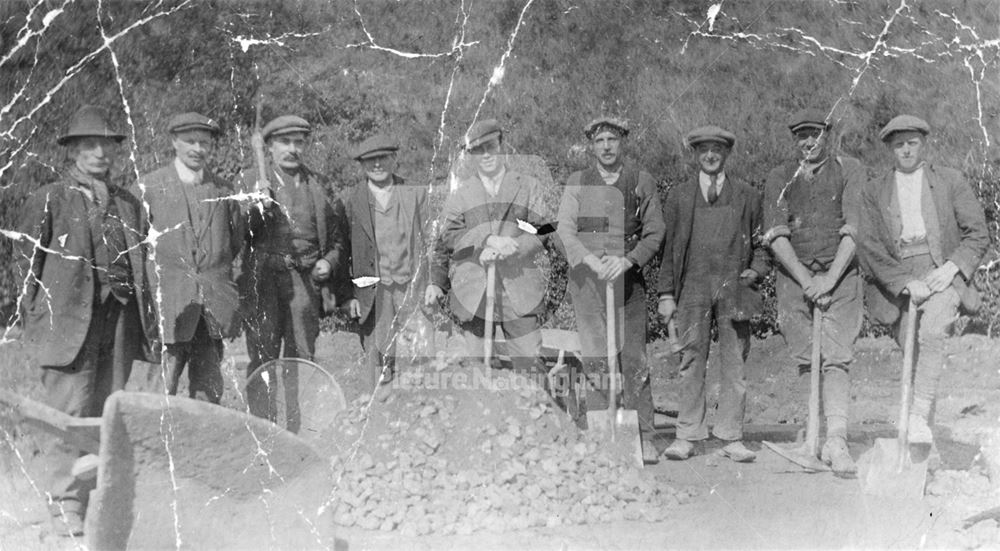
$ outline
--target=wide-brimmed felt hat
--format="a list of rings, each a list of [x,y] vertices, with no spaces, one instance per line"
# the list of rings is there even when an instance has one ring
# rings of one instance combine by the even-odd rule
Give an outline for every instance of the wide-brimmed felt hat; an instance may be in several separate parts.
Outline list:
[[[796,113],[789,121],[788,127],[791,132],[795,133],[802,129],[811,128],[824,131],[830,129],[830,124],[828,121],[829,114],[817,109],[803,109]]]
[[[201,130],[209,132],[214,135],[218,135],[221,131],[217,122],[210,118],[195,112],[188,112],[175,115],[169,120],[167,128],[169,133],[177,133],[192,130]]]
[[[90,137],[106,137],[121,143],[126,136],[110,127],[108,121],[106,111],[99,107],[91,105],[84,105],[71,118],[68,131],[57,139],[57,144],[65,145],[75,138]]]
[[[903,114],[895,117],[888,122],[882,129],[879,134],[880,139],[884,142],[888,142],[894,133],[907,131],[915,131],[926,135],[930,133],[930,127],[928,123],[922,119],[912,115]]]
[[[379,134],[368,138],[355,147],[352,158],[359,161],[366,159],[380,157],[394,153],[399,150],[399,145],[395,140],[388,136],[383,134]]]
[[[628,135],[630,131],[629,125],[627,121],[616,117],[606,116],[601,116],[592,120],[584,126],[584,134],[587,139],[592,139],[601,129],[610,129],[616,132],[619,136],[624,137]]]
[[[465,135],[464,146],[465,149],[471,149],[476,147],[493,139],[501,139],[503,133],[499,123],[496,119],[486,119],[474,123],[468,130]]]
[[[736,136],[731,132],[720,127],[711,125],[696,128],[690,131],[685,137],[685,143],[690,149],[701,143],[710,142],[720,143],[728,147],[732,148],[736,140]]]
[[[262,129],[262,137],[266,140],[271,137],[294,133],[301,133],[310,134],[312,130],[310,123],[301,117],[293,115],[283,115],[275,118],[268,122]]]

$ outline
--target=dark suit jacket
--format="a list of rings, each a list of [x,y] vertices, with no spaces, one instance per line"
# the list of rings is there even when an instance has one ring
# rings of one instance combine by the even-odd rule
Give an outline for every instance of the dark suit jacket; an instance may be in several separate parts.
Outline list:
[[[350,278],[369,276],[378,278],[379,255],[375,235],[372,207],[373,197],[365,181],[353,186],[346,201],[346,213],[350,239]],[[407,184],[403,179],[393,175],[395,199],[399,201],[401,211],[410,213],[412,217],[410,232],[410,258],[412,262],[411,273],[417,275],[419,266],[418,262],[420,257],[426,254],[423,229],[425,220],[427,192],[423,186]],[[359,300],[361,311],[360,321],[364,321],[370,313],[374,304],[377,285],[361,288],[351,285],[347,297]],[[423,287],[419,283],[416,288]]]
[[[980,302],[978,292],[969,284],[989,244],[989,239],[983,209],[961,172],[950,168],[927,164],[924,168],[925,191],[922,195],[922,211],[932,258],[938,266],[950,260],[960,269],[953,282],[965,309],[972,312],[978,309]],[[874,317],[882,323],[893,323],[898,317],[902,299],[901,294],[907,283],[926,275],[911,273],[901,262],[899,237],[901,230],[900,211],[893,169],[866,185],[862,194],[862,214],[860,222],[860,252],[865,267],[876,279],[878,293],[869,293],[869,308]]]
[[[696,200],[701,191],[697,177],[674,187],[670,192],[664,205],[664,218],[666,225],[658,283],[658,293],[663,294],[672,294],[678,301],[683,291],[686,266],[691,238]],[[771,270],[770,254],[760,241],[761,226],[763,215],[761,194],[751,186],[727,176],[724,186],[729,186],[732,193],[730,206],[739,217],[740,237],[738,249],[728,252],[738,257],[742,269],[751,268],[763,277]],[[760,312],[760,300],[758,290],[740,285],[746,297],[737,297],[737,304],[753,305],[748,308],[747,317]]]
[[[163,321],[163,341],[168,344],[191,341],[203,312],[211,335],[217,339],[230,335],[238,326],[235,320],[239,302],[231,268],[242,247],[244,231],[238,201],[221,199],[233,194],[233,186],[205,169],[203,183],[193,186],[181,182],[173,162],[143,177],[141,181],[146,187],[144,198],[149,203],[150,225],[161,234],[155,242],[155,267],[151,256],[147,272],[154,290],[158,284],[162,299],[158,305]],[[196,207],[189,210],[189,202]]]
[[[34,279],[29,282],[21,304],[24,310],[24,343],[32,349],[39,364],[45,366],[67,366],[77,357],[91,323],[95,287],[92,261],[94,254],[91,227],[88,221],[88,199],[75,180],[66,177],[35,191],[27,202],[20,223],[20,232],[38,240],[38,245],[53,252],[35,248],[34,243],[21,240],[20,245],[23,257],[22,268],[31,270]],[[124,227],[129,259],[132,268],[141,325],[135,332],[134,358],[155,361],[157,349],[154,344],[157,329],[145,273],[145,251],[141,243],[147,235],[147,223],[139,201],[132,193],[119,187],[109,187],[109,198],[115,202]]]

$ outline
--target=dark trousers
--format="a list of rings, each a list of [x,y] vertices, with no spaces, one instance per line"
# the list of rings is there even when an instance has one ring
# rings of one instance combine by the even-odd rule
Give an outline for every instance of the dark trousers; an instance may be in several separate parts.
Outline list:
[[[653,408],[649,367],[646,354],[647,321],[645,284],[639,271],[632,269],[615,282],[617,359],[622,380],[623,408],[637,411],[641,431],[645,434],[653,431]],[[606,409],[609,403],[609,372],[607,358],[606,283],[595,278],[588,268],[579,267],[570,274],[569,288],[574,306],[583,356],[586,411]]]
[[[365,367],[370,390],[374,390],[383,378],[390,380],[394,372],[396,355],[396,339],[415,309],[406,307],[408,285],[395,283],[387,285],[379,282],[372,310],[367,318],[359,325],[359,336],[364,355]],[[411,297],[409,302],[414,302]]]
[[[102,415],[104,402],[111,393],[123,389],[130,375],[132,363],[141,339],[137,304],[133,298],[125,305],[111,295],[104,301],[95,300],[89,327],[81,348],[73,362],[66,366],[42,366],[41,380],[45,391],[47,405],[75,417],[98,417]],[[95,486],[95,480],[81,481],[74,478],[71,473],[73,462],[82,455],[77,448],[57,439],[47,453],[46,468],[50,481],[48,488],[51,495],[50,510],[55,515],[63,511],[84,512],[89,493]]]
[[[189,398],[196,398],[216,404],[220,402],[224,387],[220,366],[223,356],[224,346],[222,340],[213,338],[209,335],[206,322],[202,316],[190,341],[166,344],[163,366],[167,392],[171,395],[176,395],[180,378],[186,365],[188,369],[189,390]]]

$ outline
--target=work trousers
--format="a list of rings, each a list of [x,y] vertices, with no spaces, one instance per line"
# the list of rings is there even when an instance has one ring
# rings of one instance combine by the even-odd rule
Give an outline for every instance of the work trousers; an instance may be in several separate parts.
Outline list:
[[[258,266],[246,304],[247,318],[245,322],[247,347],[250,360],[246,370],[248,377],[262,364],[280,357],[298,358],[312,360],[315,352],[315,342],[319,333],[319,313],[321,306],[320,295],[310,276],[308,271],[268,269]],[[266,418],[271,408],[268,404],[272,401],[263,380],[255,377],[247,386],[247,401],[251,413]]]
[[[644,434],[654,431],[651,385],[646,354],[647,321],[645,285],[640,271],[631,269],[615,282],[617,361],[621,375],[622,404],[624,408],[637,411],[640,430]],[[609,404],[609,379],[607,335],[606,283],[597,279],[586,267],[580,266],[571,272],[569,286],[576,316],[583,358],[586,411],[606,409]]]
[[[720,394],[713,432],[714,436],[722,440],[741,440],[743,435],[743,423],[746,406],[746,382],[744,368],[750,345],[750,330],[748,321],[737,321],[721,312],[720,303],[709,293],[690,293],[686,291],[680,301],[677,312],[679,333],[678,337],[682,346],[680,398],[677,426],[677,438],[685,440],[703,440],[708,438],[706,370],[711,340],[711,320],[715,319],[718,326],[720,362]]]
[[[863,310],[861,279],[856,268],[852,266],[846,271],[831,294],[832,299],[822,316],[822,338],[820,343],[821,373],[821,407],[827,423],[827,437],[836,436],[846,437],[850,388],[848,369],[853,357],[853,345],[861,330]],[[788,345],[791,357],[797,363],[800,379],[800,387],[809,388],[812,341],[812,303],[806,299],[800,286],[783,268],[779,268],[776,285],[779,325]]]
[[[929,422],[932,416],[933,408],[938,382],[947,365],[946,339],[952,335],[961,300],[953,285],[942,291],[934,294],[918,307],[917,329],[914,353],[916,360],[913,383],[913,399],[911,413]],[[903,264],[913,272],[925,276],[936,268],[929,253],[903,259]],[[905,311],[893,328],[893,334],[900,346],[903,346],[906,332],[907,318]]]
[[[166,344],[163,364],[167,393],[176,396],[180,378],[186,366],[188,370],[189,389],[188,394],[190,398],[195,398],[217,404],[221,401],[224,386],[221,370],[224,347],[223,340],[210,337],[204,317],[201,317],[190,341]]]
[[[102,302],[95,298],[90,324],[83,343],[75,359],[67,366],[42,366],[41,380],[45,393],[45,404],[74,417],[101,417],[104,403],[111,393],[123,389],[130,375],[132,363],[141,339],[137,304],[134,298],[124,305],[111,295]],[[95,486],[95,480],[81,481],[72,476],[71,472],[74,461],[82,455],[80,450],[57,439],[48,451],[46,465],[49,483],[50,512],[55,515],[66,512],[84,513],[89,493]]]
[[[396,362],[396,340],[409,320],[410,316],[419,311],[412,307],[416,297],[407,297],[408,284],[395,283],[379,283],[372,309],[367,318],[360,323],[359,336],[365,357],[364,361],[369,389],[373,391],[381,380],[384,384],[393,378]]]
[[[505,340],[501,347],[494,342],[493,356],[505,355],[509,357],[515,371],[527,375],[539,374],[544,365],[540,356],[541,342],[540,322],[537,316],[531,315],[494,322],[494,338],[498,329],[503,331]],[[466,344],[466,354],[470,358],[482,361],[484,354],[485,322],[480,315],[474,319],[460,324]]]

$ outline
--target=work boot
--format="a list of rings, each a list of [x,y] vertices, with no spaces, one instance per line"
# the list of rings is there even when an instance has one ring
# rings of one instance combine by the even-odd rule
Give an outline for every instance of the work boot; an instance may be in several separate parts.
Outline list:
[[[84,530],[84,522],[82,514],[77,510],[70,508],[60,511],[58,507],[50,508],[52,513],[51,522],[53,533],[58,536],[65,537],[82,537]]]
[[[653,464],[657,464],[659,461],[659,453],[652,439],[643,438],[641,441],[643,463],[648,465]]]
[[[691,441],[680,439],[675,439],[673,443],[664,450],[663,454],[667,459],[674,460],[686,460],[695,454],[695,444]]]
[[[821,460],[831,468],[835,475],[850,477],[856,476],[857,472],[857,467],[853,459],[850,455],[846,441],[843,437],[828,437],[821,450]]]
[[[750,450],[740,441],[733,441],[722,448],[721,451],[722,455],[729,458],[735,462],[742,463],[746,463],[753,462],[756,457],[756,453]]]

